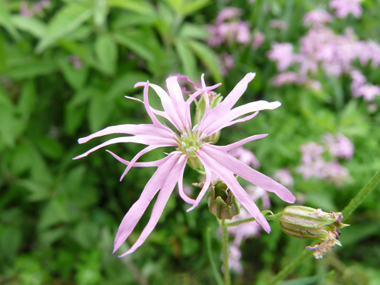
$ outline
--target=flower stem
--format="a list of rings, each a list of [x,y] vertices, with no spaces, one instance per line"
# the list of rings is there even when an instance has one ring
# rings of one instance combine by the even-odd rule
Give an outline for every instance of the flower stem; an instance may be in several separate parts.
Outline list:
[[[281,280],[293,271],[297,266],[303,262],[309,257],[312,255],[312,251],[307,250],[305,249],[296,259],[291,262],[283,269],[273,278],[266,284],[271,285],[273,285],[277,283],[277,282]]]
[[[212,255],[211,240],[210,233],[211,229],[209,226],[206,231],[206,242],[207,250],[211,266],[213,275],[214,275],[216,282],[219,285],[223,285],[223,281],[220,274],[216,264]]]
[[[379,169],[372,177],[368,182],[359,192],[350,202],[343,210],[342,213],[344,218],[348,218],[352,213],[362,202],[371,191],[376,187],[380,180],[380,171]]]
[[[225,285],[230,285],[230,281],[229,262],[229,254],[228,237],[228,233],[227,226],[225,222],[225,219],[222,219],[220,223],[222,230],[222,249],[223,255],[224,275],[224,279]]]

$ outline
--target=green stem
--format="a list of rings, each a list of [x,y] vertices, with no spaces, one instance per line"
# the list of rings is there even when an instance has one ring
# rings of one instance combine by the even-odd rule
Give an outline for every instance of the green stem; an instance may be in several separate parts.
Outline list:
[[[273,285],[277,283],[277,282],[281,280],[293,271],[297,266],[303,262],[309,257],[312,255],[313,251],[308,250],[304,250],[296,259],[291,262],[273,278],[266,284],[271,285]]]
[[[227,227],[225,221],[225,219],[222,219],[220,223],[222,230],[222,249],[223,255],[224,275],[224,279],[225,285],[230,285],[230,281],[229,262],[229,255],[228,236],[228,232]]]
[[[207,250],[211,266],[213,274],[218,285],[223,285],[223,281],[217,267],[212,255],[211,240],[210,233],[211,229],[209,226],[206,231],[206,242]]]
[[[362,202],[371,191],[376,187],[380,180],[380,171],[379,169],[372,177],[369,181],[359,192],[350,202],[343,210],[342,213],[344,218],[348,218],[352,213]]]
[[[237,226],[242,224],[245,223],[255,221],[255,218],[247,218],[249,219],[245,219],[233,222],[226,222],[225,225],[227,227]],[[282,213],[279,213],[275,215],[273,214],[269,216],[270,215],[266,215],[265,218],[268,220],[272,220],[277,221],[279,217],[280,217]]]

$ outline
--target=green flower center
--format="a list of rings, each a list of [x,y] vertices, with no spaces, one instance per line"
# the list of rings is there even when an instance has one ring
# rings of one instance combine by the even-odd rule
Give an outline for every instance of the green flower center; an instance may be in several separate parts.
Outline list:
[[[198,126],[198,125],[196,125],[191,131],[182,133],[178,142],[178,146],[177,150],[181,151],[185,154],[191,157],[195,158],[196,156],[195,152],[199,149],[202,144],[205,137],[204,135],[200,135],[200,134],[201,133],[197,132]]]

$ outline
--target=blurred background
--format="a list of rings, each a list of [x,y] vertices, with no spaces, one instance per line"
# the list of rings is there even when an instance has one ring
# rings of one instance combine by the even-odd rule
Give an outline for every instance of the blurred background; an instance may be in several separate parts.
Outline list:
[[[217,89],[224,97],[249,71],[257,74],[238,104],[257,100],[280,101],[283,105],[275,110],[262,112],[252,120],[223,130],[218,144],[228,144],[253,134],[268,133],[268,137],[246,145],[245,150],[236,156],[287,186],[298,198],[298,204],[330,211],[341,211],[380,166],[380,112],[380,55],[380,0],[336,0],[326,1],[296,0],[217,1],[199,0],[100,0],[30,1],[0,0],[0,284],[214,284],[206,243],[207,234],[211,243],[211,255],[218,267],[222,266],[220,236],[216,219],[209,211],[205,199],[193,212],[185,213],[188,206],[178,195],[172,195],[156,228],[143,245],[133,254],[121,259],[111,255],[115,233],[122,218],[138,197],[155,168],[133,168],[123,181],[118,180],[125,167],[103,150],[76,161],[71,159],[109,138],[99,138],[84,145],[77,145],[77,139],[111,125],[150,122],[141,103],[125,99],[124,94],[142,99],[142,90],[132,88],[137,81],[149,81],[165,87],[165,78],[176,73],[188,75],[196,84],[204,72],[207,84],[224,83]],[[341,248],[336,247],[319,261],[311,257],[286,278],[297,280],[287,284],[380,284],[380,214],[379,191],[377,187],[346,222],[352,227],[342,229]],[[270,235],[258,229],[243,235],[231,231],[231,261],[233,284],[264,284],[313,242],[285,236],[278,223],[271,222],[272,231]],[[263,196],[256,202],[260,208],[279,212],[287,205],[274,195],[269,195],[270,202]],[[124,144],[108,148],[129,161],[142,147],[137,145]],[[150,207],[123,247],[124,252],[136,240],[150,216]],[[191,196],[195,197],[200,189],[190,185],[200,180],[194,172],[188,169],[184,178]],[[142,157],[143,162],[163,157],[162,149]],[[249,191],[260,192],[243,181],[239,181]]]

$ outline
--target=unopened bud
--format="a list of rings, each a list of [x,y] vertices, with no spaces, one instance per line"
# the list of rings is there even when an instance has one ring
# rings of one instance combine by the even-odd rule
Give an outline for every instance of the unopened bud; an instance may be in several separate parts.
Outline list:
[[[288,206],[278,216],[282,230],[287,234],[296,238],[320,240],[320,244],[313,247],[307,247],[307,249],[315,249],[314,255],[317,259],[322,258],[329,250],[337,245],[342,245],[339,241],[340,232],[339,229],[349,225],[341,223],[343,217],[341,212],[324,212],[320,209],[316,209],[303,206]]]
[[[218,105],[219,104],[220,104],[223,98],[220,94],[216,94],[216,93],[212,91],[207,91],[207,95],[203,93],[201,96],[200,100],[196,101],[196,109],[195,120],[195,124],[199,124],[202,119],[204,116],[206,108],[206,101],[204,97],[204,96],[208,96],[209,100],[209,104],[210,109],[212,109]],[[220,134],[220,131],[216,132],[210,136],[204,139],[205,142],[216,143],[219,138]]]
[[[207,199],[208,204],[210,212],[214,214],[218,219],[232,219],[232,217],[240,213],[240,207],[232,193],[225,184],[221,181],[217,181],[211,184]]]

